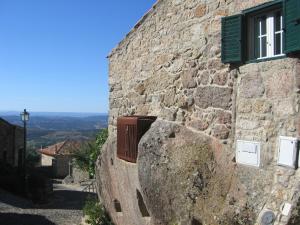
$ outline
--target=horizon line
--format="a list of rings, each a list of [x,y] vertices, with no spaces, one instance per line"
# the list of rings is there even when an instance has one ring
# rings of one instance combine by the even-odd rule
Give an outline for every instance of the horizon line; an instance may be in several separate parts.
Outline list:
[[[67,111],[27,111],[30,113],[65,113],[82,114],[108,114],[108,112],[83,112]],[[23,111],[15,110],[0,110],[0,113],[20,113]]]

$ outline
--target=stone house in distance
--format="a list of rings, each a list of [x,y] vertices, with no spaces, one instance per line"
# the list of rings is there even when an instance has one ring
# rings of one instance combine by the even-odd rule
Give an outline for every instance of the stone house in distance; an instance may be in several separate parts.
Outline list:
[[[24,132],[23,128],[15,125],[13,125],[6,121],[1,118],[0,119],[0,161],[4,163],[7,163],[14,167],[22,166],[22,157],[24,145]]]
[[[70,140],[67,140],[62,142],[40,149],[39,152],[41,155],[41,166],[48,166],[52,167],[53,176],[55,177],[64,178],[68,175],[69,175],[70,165],[71,162],[73,157],[73,153],[80,148],[82,142]]]
[[[102,154],[97,163],[97,178],[100,197],[115,223],[119,225],[231,225],[235,224],[246,225],[258,224],[263,225],[293,225],[300,224],[299,210],[300,198],[300,171],[298,167],[298,140],[300,133],[299,116],[300,92],[300,63],[299,59],[300,41],[300,0],[159,0],[152,8],[134,27],[109,55],[109,82],[110,88],[109,137],[102,150]],[[153,116],[158,117],[138,143],[136,163],[129,162],[119,157],[117,145],[120,135],[125,135],[129,137],[126,143],[130,143],[131,127],[126,125],[123,133],[117,131],[119,117],[132,115]]]

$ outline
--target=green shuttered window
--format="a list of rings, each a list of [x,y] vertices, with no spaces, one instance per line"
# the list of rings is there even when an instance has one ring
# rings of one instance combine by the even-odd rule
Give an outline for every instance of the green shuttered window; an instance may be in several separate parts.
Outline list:
[[[285,0],[283,5],[284,9],[285,27],[285,52],[288,53],[294,52],[300,50],[300,0]]]
[[[225,63],[238,63],[242,62],[242,20],[243,16],[241,14],[222,18],[222,62]]]
[[[283,57],[287,54],[296,52],[300,52],[300,0],[274,0],[252,8],[244,10],[241,14],[226,17],[222,18],[222,63],[233,63],[240,64],[246,61],[246,62],[259,61],[267,59],[273,59]]]

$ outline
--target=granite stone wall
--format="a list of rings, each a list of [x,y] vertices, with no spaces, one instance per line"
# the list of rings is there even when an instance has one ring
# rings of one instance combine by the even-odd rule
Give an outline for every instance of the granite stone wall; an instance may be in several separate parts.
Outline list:
[[[236,170],[243,187],[251,194],[248,198],[256,209],[272,210],[277,216],[276,224],[287,224],[288,217],[281,214],[283,203],[296,204],[299,197],[299,171],[288,167],[278,166],[277,162],[278,158],[279,136],[299,137],[298,121],[299,115],[299,88],[296,81],[300,75],[299,66],[299,59],[293,58],[286,58],[262,63],[248,64],[239,68],[238,76],[236,81],[237,85],[236,92],[236,121],[235,140],[240,139],[260,142],[261,146],[261,161],[259,170],[239,165]]]
[[[18,164],[18,151],[19,149],[23,149],[24,143],[23,134],[24,136],[23,128],[16,126],[13,125],[0,118],[0,160],[2,161],[6,161],[6,163],[8,163],[13,166],[17,166]]]
[[[100,195],[116,224],[140,225],[145,224],[249,224],[260,224],[263,213],[268,210],[274,213],[273,224],[286,225],[290,215],[282,215],[282,208],[285,203],[296,205],[299,198],[299,170],[278,166],[277,161],[278,140],[279,136],[299,137],[299,91],[300,63],[297,57],[279,59],[256,63],[250,63],[235,67],[221,62],[221,18],[268,1],[262,0],[159,0],[153,7],[135,26],[109,55],[109,84],[110,88],[109,135],[108,144],[103,147],[103,157],[98,160],[97,177]],[[130,164],[121,160],[116,157],[116,122],[118,117],[126,115],[156,115],[158,119],[139,144],[138,164]],[[236,140],[256,141],[261,144],[261,162],[259,168],[236,164]],[[149,218],[143,219],[136,209],[137,203],[135,189],[140,190],[150,214]],[[204,151],[206,156],[212,154],[213,159],[208,159],[207,168],[197,161],[197,166],[184,170],[189,165],[193,165],[193,158],[199,158]],[[207,180],[207,189],[195,190],[194,176],[198,176],[202,183]],[[123,204],[122,213],[115,211],[113,200],[117,198]],[[181,163],[171,152],[179,152],[185,164]],[[187,189],[173,187],[172,183],[179,185],[181,180]],[[169,129],[176,133],[174,140],[169,140]],[[182,154],[179,147],[184,145],[195,147],[184,149],[186,153]],[[153,142],[161,131],[164,135],[158,140],[158,144]],[[225,188],[221,191],[217,190],[213,182]],[[160,174],[171,178],[165,183]],[[218,177],[224,177],[223,184]],[[211,206],[212,212],[208,210],[207,205]],[[131,185],[127,182],[131,180],[135,180]],[[236,218],[234,222],[227,218]],[[211,192],[217,198],[212,198]],[[126,193],[122,191],[131,189]],[[177,181],[172,182],[172,177]]]

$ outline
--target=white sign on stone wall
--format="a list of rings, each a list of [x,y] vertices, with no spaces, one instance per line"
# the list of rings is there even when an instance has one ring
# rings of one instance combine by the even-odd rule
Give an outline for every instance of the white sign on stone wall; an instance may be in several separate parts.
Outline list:
[[[249,141],[241,140],[237,140],[236,153],[236,159],[237,163],[246,165],[251,166],[259,167],[260,165],[260,142]]]
[[[281,136],[279,138],[278,158],[278,165],[280,165],[295,168],[296,164],[297,152],[297,148],[298,142],[297,138]]]

